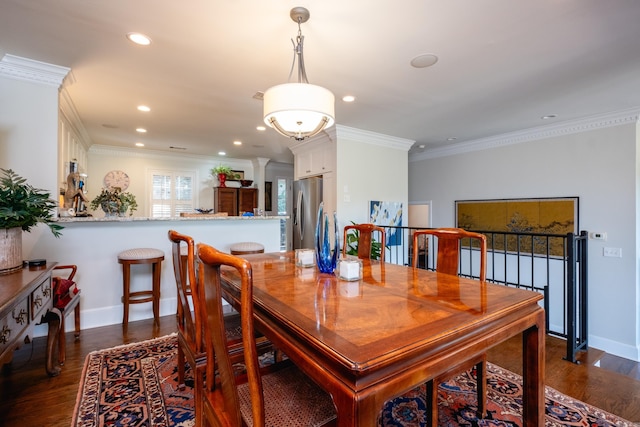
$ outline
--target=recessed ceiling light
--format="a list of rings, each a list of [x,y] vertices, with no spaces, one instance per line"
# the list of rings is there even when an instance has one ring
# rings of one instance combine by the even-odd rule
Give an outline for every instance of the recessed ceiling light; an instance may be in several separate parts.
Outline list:
[[[557,116],[556,114],[551,114],[543,116],[542,115],[541,119],[546,120],[554,118],[558,117]]]
[[[136,131],[140,133],[146,133],[147,131],[146,129],[142,128],[137,128]]]
[[[237,146],[243,145],[242,144],[242,142],[238,140],[234,140],[236,141],[233,141],[233,144]]]
[[[429,67],[433,65],[438,62],[438,57],[433,54],[428,53],[426,54],[422,54],[418,55],[411,60],[410,63],[413,67],[418,68],[425,68]]]
[[[423,149],[425,148],[425,144],[420,144],[418,147],[418,148]]]
[[[129,32],[131,33],[127,33],[126,37],[131,41],[136,44],[146,46],[151,44],[151,39],[147,36],[143,34],[134,32]]]
[[[351,95],[347,95],[342,98],[343,101],[348,103],[356,101],[355,100],[355,96]]]
[[[150,112],[150,107],[149,107],[145,105],[140,105],[136,108],[140,111],[143,112]]]
[[[265,128],[267,127],[263,126],[260,125],[255,128],[259,131],[264,131],[267,129]]]
[[[222,156],[226,156],[226,152],[222,151],[220,151],[219,150],[218,155]]]
[[[144,147],[144,143],[140,142],[137,142],[136,141],[135,146],[140,147]]]
[[[453,141],[457,140],[457,137],[451,137],[447,138],[447,141]]]

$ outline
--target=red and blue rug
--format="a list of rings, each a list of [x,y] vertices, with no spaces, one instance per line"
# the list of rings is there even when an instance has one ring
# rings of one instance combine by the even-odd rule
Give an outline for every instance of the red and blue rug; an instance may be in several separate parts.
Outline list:
[[[71,427],[123,426],[170,427],[189,427],[194,425],[193,412],[193,381],[189,374],[186,380],[186,387],[181,390],[177,386],[177,339],[175,335],[93,352],[87,356]],[[476,418],[476,380],[474,371],[465,372],[440,385],[438,391],[439,426],[497,427],[522,426],[522,377],[492,364],[488,364],[488,416],[482,420]],[[569,397],[553,389],[546,387],[546,426],[629,427],[637,425],[597,408]],[[424,387],[419,387],[404,395],[386,404],[380,419],[380,426],[423,427],[426,408]]]

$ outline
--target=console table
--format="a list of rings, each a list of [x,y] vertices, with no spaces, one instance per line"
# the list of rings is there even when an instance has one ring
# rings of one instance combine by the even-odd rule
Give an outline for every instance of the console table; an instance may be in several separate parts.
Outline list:
[[[0,275],[0,365],[7,363],[12,360],[13,352],[23,344],[31,342],[34,326],[44,322],[48,322],[48,332],[46,352],[46,371],[51,377],[60,374],[60,367],[54,361],[54,356],[60,324],[60,314],[53,306],[53,300],[51,278],[52,270],[56,263],[47,263],[44,267],[26,267],[16,272],[5,275]]]

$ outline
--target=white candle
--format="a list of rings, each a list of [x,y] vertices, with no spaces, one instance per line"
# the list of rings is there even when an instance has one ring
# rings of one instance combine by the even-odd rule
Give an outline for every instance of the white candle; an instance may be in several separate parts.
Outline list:
[[[359,280],[361,277],[361,272],[362,264],[360,260],[341,260],[339,268],[339,275],[341,279],[348,280]]]
[[[297,249],[296,252],[297,264],[301,266],[311,266],[315,265],[315,251],[312,249]]]

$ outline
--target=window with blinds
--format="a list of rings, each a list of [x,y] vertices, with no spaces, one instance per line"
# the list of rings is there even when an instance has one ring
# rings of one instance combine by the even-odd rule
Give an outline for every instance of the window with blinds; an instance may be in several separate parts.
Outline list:
[[[150,205],[152,218],[179,216],[180,212],[193,212],[195,204],[193,183],[195,182],[195,175],[193,172],[175,171],[151,171],[151,188],[152,188]]]

